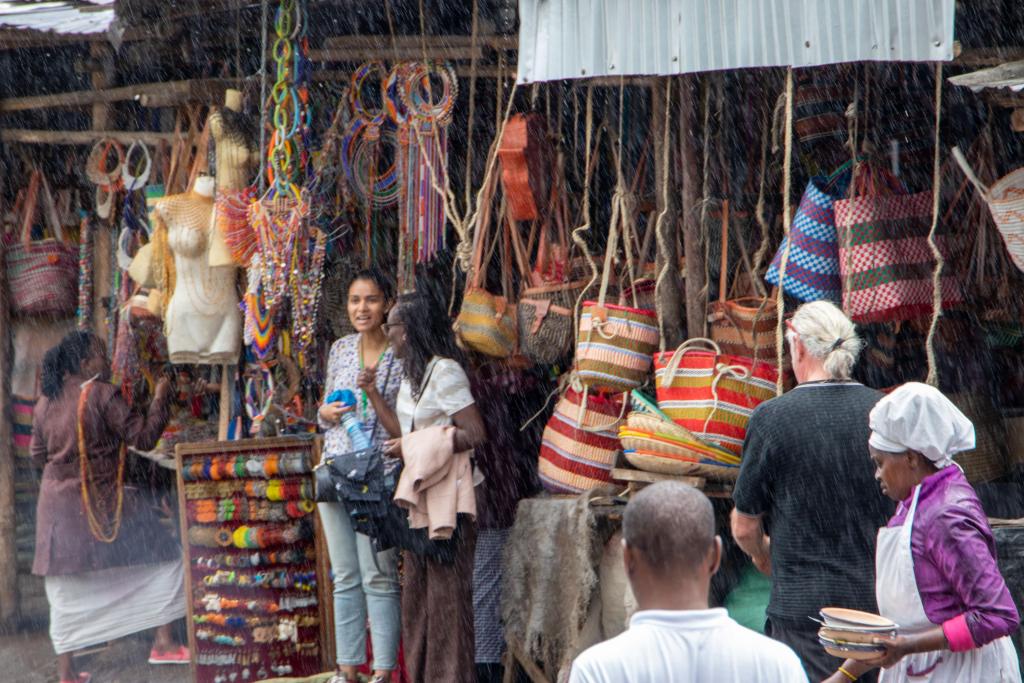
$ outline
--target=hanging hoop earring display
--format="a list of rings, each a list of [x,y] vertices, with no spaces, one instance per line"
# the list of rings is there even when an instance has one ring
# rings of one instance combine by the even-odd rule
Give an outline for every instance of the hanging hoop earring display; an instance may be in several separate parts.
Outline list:
[[[400,191],[398,168],[398,161],[400,154],[399,134],[395,129],[388,127],[376,129],[362,119],[356,118],[352,122],[342,141],[342,163],[347,177],[354,192],[364,204],[371,201],[374,207],[379,209],[391,206],[398,202]],[[390,165],[380,170],[381,160],[387,157],[391,158]],[[382,154],[382,147],[388,147],[391,154]]]
[[[125,155],[124,163],[121,168],[121,179],[124,187],[127,192],[144,189],[147,184],[151,173],[152,163],[152,159],[147,146],[140,141],[135,141],[131,145]],[[133,153],[139,148],[144,156],[144,165],[142,170],[138,176],[132,175],[133,171],[133,166],[132,161]]]
[[[410,114],[427,122],[432,122],[446,127],[451,121],[454,105],[458,97],[458,81],[451,64],[435,65],[428,63],[412,63],[408,71],[404,86],[400,91],[403,102]],[[438,90],[432,87],[433,78],[437,78],[442,86]],[[431,99],[436,92],[441,92],[436,102]]]
[[[385,79],[389,76],[388,72],[382,63],[378,61],[371,61],[363,64],[353,73],[349,95],[351,107],[354,115],[370,125],[380,127],[385,121]],[[376,83],[380,89],[381,105],[376,109],[368,107],[364,96],[365,88],[368,83]]]

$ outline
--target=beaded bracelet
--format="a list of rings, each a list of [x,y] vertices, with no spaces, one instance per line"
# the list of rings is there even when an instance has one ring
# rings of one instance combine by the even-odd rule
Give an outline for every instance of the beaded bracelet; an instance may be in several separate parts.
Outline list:
[[[245,600],[231,599],[212,593],[206,593],[198,602],[198,608],[208,612],[220,612],[227,610],[243,608],[252,613],[265,613],[290,612],[301,608],[315,606],[319,603],[316,595],[300,595],[296,596],[286,595],[279,597],[277,601],[269,600]]]
[[[309,547],[301,550],[291,549],[280,551],[234,554],[224,554],[202,555],[194,557],[193,561],[196,566],[201,568],[216,569],[223,567],[244,568],[277,565],[306,564],[316,559],[315,548]]]

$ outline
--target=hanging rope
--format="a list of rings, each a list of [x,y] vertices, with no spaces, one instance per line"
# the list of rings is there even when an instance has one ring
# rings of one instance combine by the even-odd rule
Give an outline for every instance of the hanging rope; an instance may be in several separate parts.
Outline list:
[[[473,0],[471,35],[471,53],[468,115],[466,145],[466,153],[464,183],[464,203],[466,211],[469,211],[471,199],[471,190],[473,139],[473,131],[475,115],[475,96],[477,77],[477,53],[479,0]]]
[[[932,221],[928,237],[928,243],[936,262],[933,274],[933,314],[926,342],[926,350],[929,370],[926,383],[938,387],[938,369],[934,344],[940,318],[942,314],[942,297],[941,276],[945,264],[943,256],[936,242],[936,234],[939,221],[939,212],[941,189],[941,163],[940,134],[942,95],[942,64],[938,62],[935,66],[935,127],[934,144]]]
[[[779,269],[779,283],[776,295],[777,324],[776,329],[776,345],[778,376],[776,386],[777,396],[783,393],[784,374],[783,370],[785,349],[784,328],[785,301],[784,296],[784,283],[791,246],[790,233],[792,150],[793,116],[793,76],[792,67],[788,67],[786,75],[783,181],[783,229],[786,246],[783,251]]]
[[[705,79],[703,83],[704,99],[704,111],[702,132],[703,136],[702,175],[702,194],[700,206],[700,233],[704,248],[704,283],[699,295],[702,301],[706,301],[708,297],[710,277],[709,275],[710,243],[707,232],[707,213],[710,191],[710,123],[711,91],[709,82]],[[706,309],[701,319],[706,319]],[[706,321],[704,327],[706,333]]]
[[[770,241],[770,229],[765,214],[765,195],[769,141],[770,136],[768,130],[770,123],[771,112],[766,111],[762,128],[760,177],[758,198],[755,210],[756,219],[761,232],[761,243],[754,257],[752,270],[754,274],[759,272],[768,253]],[[761,278],[754,278],[759,294],[764,297],[766,293],[763,282]]]
[[[591,270],[591,278],[577,299],[574,309],[574,319],[578,321],[580,307],[583,299],[586,294],[597,281],[599,277],[597,265],[583,237],[584,233],[589,232],[591,219],[590,206],[590,187],[592,172],[591,165],[593,130],[593,86],[588,84],[585,112],[585,171],[582,204],[582,213],[583,223],[572,231],[571,236],[575,244],[580,248]]]
[[[670,160],[670,134],[669,125],[671,106],[671,89],[672,77],[666,79],[665,108],[662,152],[663,176],[660,189],[662,206],[663,207],[656,220],[655,227],[655,235],[660,253],[668,255],[668,231],[663,228],[669,209],[668,196],[670,172],[669,164]],[[678,264],[666,258],[661,270],[658,274],[655,283],[655,293],[656,307],[660,306],[661,302],[660,293],[670,273]],[[663,311],[658,310],[657,318],[659,323],[660,349],[663,353],[666,349]],[[690,134],[689,130],[683,134]]]

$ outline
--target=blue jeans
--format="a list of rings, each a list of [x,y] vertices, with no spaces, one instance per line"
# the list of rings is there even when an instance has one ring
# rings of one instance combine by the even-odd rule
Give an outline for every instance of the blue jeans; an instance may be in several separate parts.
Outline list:
[[[397,668],[397,657],[401,627],[401,612],[400,591],[397,568],[397,551],[391,550],[378,554],[375,564],[372,543],[368,537],[354,531],[343,505],[339,503],[320,503],[318,507],[326,541],[333,574],[334,615],[337,650],[337,664],[345,666],[360,666],[366,662],[366,622],[369,615],[375,670],[393,670]]]

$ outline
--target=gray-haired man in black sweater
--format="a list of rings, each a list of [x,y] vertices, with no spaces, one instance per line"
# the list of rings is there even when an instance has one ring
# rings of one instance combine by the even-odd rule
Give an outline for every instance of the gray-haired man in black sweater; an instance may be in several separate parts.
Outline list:
[[[868,450],[868,414],[882,394],[849,379],[862,345],[852,322],[835,306],[824,301],[801,305],[788,325],[787,338],[798,387],[782,396],[761,404],[754,412],[748,425],[740,473],[733,495],[732,531],[737,542],[758,568],[773,579],[765,633],[793,648],[801,658],[811,680],[823,680],[834,672],[839,662],[824,651],[817,638],[817,625],[808,618],[817,618],[820,608],[834,605],[877,612],[874,588],[875,535],[891,514],[891,505],[876,486]]]

